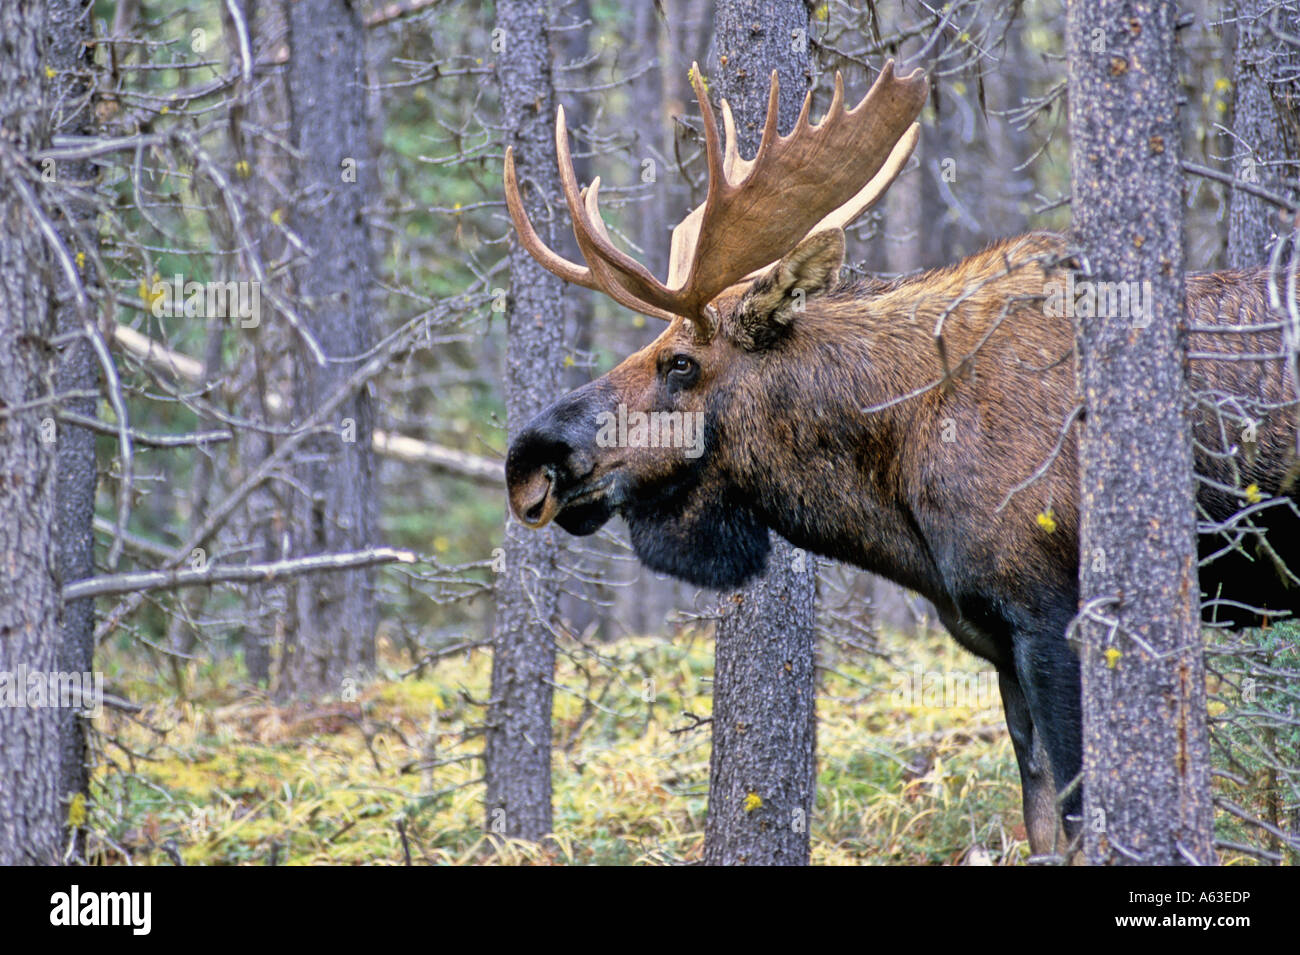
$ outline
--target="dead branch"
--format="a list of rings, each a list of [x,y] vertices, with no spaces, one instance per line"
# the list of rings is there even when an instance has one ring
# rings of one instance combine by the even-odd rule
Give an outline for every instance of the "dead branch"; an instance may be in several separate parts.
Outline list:
[[[162,570],[100,576],[72,582],[63,588],[64,602],[87,598],[222,583],[264,583],[312,573],[346,570],[394,562],[412,564],[418,559],[413,552],[382,547],[347,553],[315,555],[264,563],[240,565],[223,565],[208,561],[202,568]]]

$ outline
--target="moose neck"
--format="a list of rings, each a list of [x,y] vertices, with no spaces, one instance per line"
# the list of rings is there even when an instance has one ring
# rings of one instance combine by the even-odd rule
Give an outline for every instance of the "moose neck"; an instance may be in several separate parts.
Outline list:
[[[729,471],[767,525],[797,546],[877,572],[939,601],[959,588],[942,556],[952,522],[945,497],[964,472],[976,472],[1008,489],[1020,476],[1021,462],[978,458],[998,447],[976,438],[1020,398],[1001,395],[991,377],[995,368],[1014,362],[1040,367],[1034,382],[1017,374],[1009,388],[1042,390],[1042,378],[1073,374],[1068,361],[1044,376],[1041,369],[1068,354],[1071,338],[1069,322],[1043,322],[1042,295],[1052,272],[1037,262],[1060,246],[1055,238],[1033,236],[1002,242],[953,266],[895,282],[848,286],[811,298],[787,338],[762,358],[762,373],[737,382],[719,419]],[[945,366],[933,332],[942,318],[952,380],[944,387]],[[960,359],[978,348],[981,357],[964,365]],[[1005,302],[1024,302],[1008,314]],[[945,484],[942,495],[933,493],[936,482]]]
[[[920,590],[934,571],[909,516],[900,470],[904,425],[918,410],[913,406],[876,407],[923,384],[918,361],[902,359],[921,350],[925,337],[918,323],[881,312],[874,297],[860,297],[860,289],[844,289],[810,301],[789,337],[762,359],[762,375],[736,383],[720,421],[729,471],[767,525],[802,549],[889,574]]]

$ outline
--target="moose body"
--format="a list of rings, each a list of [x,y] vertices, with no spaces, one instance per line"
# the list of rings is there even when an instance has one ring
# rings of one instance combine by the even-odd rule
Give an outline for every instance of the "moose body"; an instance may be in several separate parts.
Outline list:
[[[1077,827],[1082,791],[1071,784],[1081,769],[1080,676],[1066,632],[1078,608],[1079,522],[1077,431],[1082,426],[1074,360],[1075,322],[1119,319],[1063,314],[1046,303],[1071,282],[1066,242],[1043,232],[1003,241],[954,265],[899,280],[840,284],[844,234],[835,227],[805,235],[770,268],[707,295],[708,311],[686,309],[653,343],[546,409],[516,435],[506,460],[511,509],[528,526],[554,521],[571,534],[591,534],[617,513],[626,519],[637,556],[650,568],[717,590],[737,587],[765,569],[771,531],[812,552],[865,568],[926,596],[958,642],[996,668],[1021,778],[1032,851],[1048,852]],[[1300,608],[1300,591],[1280,566],[1300,567],[1300,525],[1287,475],[1295,454],[1295,386],[1282,355],[1280,323],[1268,310],[1265,272],[1189,274],[1185,302],[1198,457],[1203,515],[1220,533],[1203,535],[1201,583],[1214,620],[1237,627]],[[625,410],[703,414],[703,453],[672,447],[611,447],[597,438],[600,419]],[[1238,520],[1248,501],[1273,501],[1250,516],[1265,538]]]

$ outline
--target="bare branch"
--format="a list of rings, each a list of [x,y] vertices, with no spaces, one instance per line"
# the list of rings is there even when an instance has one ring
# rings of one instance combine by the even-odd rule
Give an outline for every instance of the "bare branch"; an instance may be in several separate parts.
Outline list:
[[[239,565],[221,565],[211,561],[199,569],[174,569],[101,576],[72,582],[63,588],[63,598],[65,602],[88,598],[232,582],[263,583],[319,572],[346,570],[386,563],[416,563],[417,557],[413,552],[388,548],[373,548],[355,552],[315,555],[266,563]]]

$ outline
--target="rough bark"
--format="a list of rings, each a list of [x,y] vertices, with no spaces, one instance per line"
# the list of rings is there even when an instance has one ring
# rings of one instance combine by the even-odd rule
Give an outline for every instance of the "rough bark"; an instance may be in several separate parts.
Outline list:
[[[45,145],[49,119],[43,96],[45,7],[43,0],[15,0],[0,7],[0,188],[0,384],[0,567],[0,672],[14,674],[22,664],[32,673],[52,673],[58,669],[61,637],[60,601],[54,535],[56,504],[57,445],[51,440],[54,406],[46,402],[55,384],[54,312],[51,306],[52,261],[32,210],[19,191],[18,182],[35,199],[34,166],[25,157]],[[0,706],[0,865],[57,863],[60,856],[62,809],[59,798],[63,717],[58,707]]]
[[[566,118],[571,132],[587,128],[593,115],[593,96],[576,90],[585,85],[598,85],[595,66],[598,61],[591,58],[590,36],[592,13],[589,0],[570,0],[557,13],[555,26],[567,27],[555,33],[554,82],[574,90],[565,95]],[[593,292],[564,295],[565,342],[569,345],[565,357],[566,373],[563,384],[565,389],[575,389],[590,379],[591,369],[583,358],[597,350]],[[586,593],[571,589],[559,595],[558,618],[570,632],[582,633],[594,626],[608,635],[612,619],[609,588],[593,582]],[[584,573],[594,581],[610,581],[620,568],[617,544],[602,537],[595,537],[582,542]],[[579,182],[590,182],[592,178],[590,147],[580,135],[574,135],[575,148],[583,154],[574,157],[574,171]],[[572,261],[583,261],[571,228],[559,231],[559,251]],[[575,24],[583,24],[582,28],[568,28]]]
[[[598,85],[599,81],[594,75],[594,60],[581,69],[576,66],[590,60],[590,25],[579,28],[565,29],[557,37],[558,61],[554,66],[567,68],[557,72],[565,85],[572,89],[589,84]],[[573,353],[580,355],[592,352],[595,347],[593,320],[593,295],[572,295],[565,297],[566,324],[572,330],[567,337]],[[566,97],[566,117],[571,130],[581,129],[589,125],[592,114],[592,96],[581,92],[570,92]],[[565,7],[564,24],[591,24],[592,14],[590,0],[572,0]],[[573,164],[578,181],[584,183],[591,182],[592,176],[589,147],[580,146],[582,154],[575,156]],[[573,261],[582,261],[582,256],[571,230],[560,230],[560,252]],[[590,370],[575,360],[569,368],[565,385],[571,389],[579,387],[588,380]],[[593,617],[596,611],[588,604],[586,608],[568,607],[569,613],[583,613]],[[587,624],[575,619],[575,623],[581,629]]]
[[[705,862],[709,864],[803,865],[810,859],[809,825],[815,796],[814,561],[774,535],[767,573],[730,598],[717,630],[708,816],[706,826]],[[809,83],[808,16],[803,3],[726,0],[718,5],[716,22],[719,63],[713,78],[712,92],[729,100],[736,118],[739,147],[745,156],[755,155],[764,122],[771,71],[777,69],[781,85],[779,128],[785,133],[793,127]]]
[[[94,433],[60,421],[57,432],[56,537],[61,581],[70,582],[94,576],[93,518],[97,480]],[[93,110],[81,108],[95,67],[87,41],[92,35],[89,0],[49,0],[47,61],[55,71],[52,128],[63,135],[90,135],[93,131]],[[70,250],[89,252],[93,240],[92,209],[83,192],[94,182],[95,166],[88,161],[67,161],[56,166],[56,178],[70,219],[56,218],[61,237]],[[94,658],[94,600],[71,601],[64,606],[59,669],[71,673],[91,672]],[[77,708],[62,708],[62,765],[58,790],[65,805],[77,794],[87,795],[89,782],[84,720]],[[56,384],[60,393],[91,392],[98,390],[99,367],[90,341],[78,336],[61,347]],[[56,269],[56,329],[61,336],[77,332],[88,316],[82,316],[62,271]],[[95,397],[68,397],[60,407],[89,418],[97,415]],[[80,855],[81,838],[74,835],[74,855]]]
[[[249,124],[275,130],[288,127],[292,110],[288,74],[270,70],[266,76],[256,74],[257,93],[245,104],[232,105],[232,114],[251,118],[251,123],[231,122],[228,134],[235,157],[247,161],[255,173],[246,185],[247,212],[264,263],[289,258],[290,250],[282,231],[266,218],[271,209],[290,206],[284,194],[285,185],[299,182],[290,158],[280,144],[250,133]],[[229,329],[240,345],[232,366],[251,369],[249,386],[230,396],[237,412],[280,428],[289,427],[294,408],[284,406],[277,396],[293,392],[295,373],[291,356],[301,345],[285,318],[263,298],[263,320],[255,330]],[[288,610],[293,584],[266,583],[248,588],[241,638],[247,675],[253,684],[274,687],[273,665],[291,627]],[[267,482],[249,494],[247,507],[231,524],[231,535],[249,547],[249,560],[271,562],[285,555],[284,539],[295,490],[282,482]],[[288,4],[280,0],[240,0],[239,6],[250,35],[250,45],[256,61],[271,60],[288,32]],[[225,477],[234,483],[276,451],[275,435],[256,429],[237,435],[239,469]],[[203,380],[213,380],[221,372],[227,328],[216,322],[210,329]],[[201,522],[206,515],[211,488],[200,481],[210,472],[200,463],[191,491],[190,522]],[[215,233],[233,247],[237,244],[232,223],[218,216]],[[231,70],[239,67],[238,49],[229,50]],[[233,34],[235,25],[226,7],[226,29]],[[182,599],[203,600],[204,594],[187,594]]]
[[[666,275],[672,222],[685,213],[689,203],[688,190],[673,161],[674,118],[687,110],[687,70],[679,64],[691,62],[699,45],[708,41],[710,31],[687,21],[689,4],[680,0],[665,0],[660,9],[650,2],[633,6],[628,46],[653,58],[655,66],[634,78],[629,85],[629,120],[637,138],[634,155],[636,175],[643,174],[647,158],[655,163],[655,182],[647,187],[648,199],[637,205],[633,220],[642,261],[654,275]],[[654,574],[638,564],[626,560],[610,569],[627,584],[613,588],[610,616],[622,634],[662,633],[669,613],[678,608],[697,606],[697,590],[666,575]],[[663,330],[657,321],[635,319],[612,328],[604,351],[625,356],[643,347]],[[626,541],[626,528],[618,530]]]
[[[295,407],[299,421],[310,415],[356,370],[357,362],[345,359],[362,354],[372,345],[372,246],[364,214],[365,201],[376,194],[374,165],[369,154],[362,24],[357,10],[347,0],[301,0],[288,6],[291,55],[288,68],[292,139],[301,156],[298,181],[302,191],[292,222],[314,255],[295,269],[296,292],[313,335],[330,361],[319,367],[304,347],[296,349]],[[369,391],[364,388],[341,407],[333,431],[305,441],[297,475],[307,493],[293,497],[296,556],[363,549],[377,543],[372,442],[374,415]],[[373,669],[376,619],[373,570],[362,569],[295,583],[291,590],[291,626],[280,671],[281,694],[336,694]]]
[[[650,201],[638,205],[636,215],[637,241],[643,250],[646,266],[654,275],[666,275],[667,269],[669,225],[667,195],[672,174],[668,160],[671,155],[671,125],[665,107],[662,51],[666,45],[666,32],[660,29],[661,18],[653,4],[637,4],[632,13],[630,42],[636,49],[645,51],[647,59],[653,59],[654,66],[631,81],[629,89],[630,119],[635,131],[637,145],[634,157],[642,163],[648,159],[655,163],[655,180]]]
[[[491,682],[484,756],[486,784],[485,823],[488,834],[536,841],[552,831],[551,786],[551,709],[555,650],[553,628],[557,608],[559,544],[554,530],[528,531],[507,517],[504,546],[505,569],[498,579]],[[526,209],[544,241],[553,247],[556,229],[548,210],[563,209],[553,141],[555,102],[547,29],[550,5],[532,0],[503,0],[497,4],[496,25],[505,48],[498,54],[497,69],[506,142],[513,147]],[[509,253],[511,282],[506,312],[508,338],[505,387],[508,429],[511,438],[562,390],[564,352],[561,284],[512,239]]]
[[[1240,0],[1237,12],[1237,41],[1234,71],[1233,176],[1295,198],[1295,192],[1282,183],[1296,181],[1300,166],[1300,52],[1271,34],[1270,22],[1291,36],[1300,35],[1300,4],[1293,1],[1281,4],[1273,0]],[[1280,229],[1279,211],[1261,198],[1235,188],[1231,190],[1229,212],[1228,266],[1240,269],[1267,263],[1273,237]]]
[[[1070,0],[1067,27],[1070,97],[1074,239],[1091,268],[1090,281],[1150,282],[1148,317],[1110,315],[1078,319],[1077,332],[1086,421],[1080,447],[1081,493],[1080,625],[1084,723],[1084,849],[1091,863],[1162,865],[1213,861],[1204,678],[1200,635],[1193,464],[1185,376],[1186,356],[1181,324],[1183,289],[1183,198],[1174,25],[1177,13],[1174,2],[1133,3],[1128,0]]]

